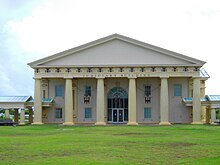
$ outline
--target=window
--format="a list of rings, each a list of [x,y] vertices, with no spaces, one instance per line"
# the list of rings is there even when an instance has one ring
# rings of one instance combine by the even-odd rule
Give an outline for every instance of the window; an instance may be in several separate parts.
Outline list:
[[[58,119],[62,118],[62,108],[56,108],[55,113],[55,118]]]
[[[147,119],[151,118],[151,108],[149,107],[145,107],[144,110],[144,118]]]
[[[85,94],[83,95],[87,96],[91,96],[91,86],[85,86]]]
[[[145,96],[150,96],[151,94],[151,86],[150,85],[146,85],[145,88]]]
[[[47,91],[43,90],[43,98],[46,98],[46,92]]]
[[[92,117],[92,108],[85,108],[85,119],[91,119]]]
[[[56,97],[62,97],[63,93],[63,86],[61,85],[56,85],[55,88],[55,93]]]
[[[181,84],[174,84],[174,96],[181,96],[182,94],[182,88]]]

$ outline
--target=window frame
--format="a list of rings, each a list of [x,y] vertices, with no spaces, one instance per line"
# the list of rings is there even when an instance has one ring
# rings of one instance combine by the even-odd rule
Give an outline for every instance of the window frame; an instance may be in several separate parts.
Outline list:
[[[55,97],[63,97],[63,85],[59,84],[60,85],[55,85]],[[61,91],[60,92],[60,90],[61,90]]]
[[[91,85],[86,85],[84,88],[84,96],[90,96],[91,98],[92,93],[92,89]],[[87,89],[90,88],[89,90]]]
[[[85,119],[92,119],[92,108],[91,107],[85,107],[85,109],[84,109],[84,117]],[[89,115],[88,112],[89,112]],[[89,112],[90,111],[90,112]]]
[[[173,87],[174,92],[173,93],[174,97],[181,97],[182,95],[182,84],[174,84]]]
[[[144,92],[145,96],[151,96],[152,93],[150,92],[152,92],[151,85],[148,84],[144,86]]]
[[[62,119],[63,117],[63,115],[62,108],[56,108],[55,111],[55,119]]]
[[[144,119],[152,119],[152,108],[150,107],[144,107]]]

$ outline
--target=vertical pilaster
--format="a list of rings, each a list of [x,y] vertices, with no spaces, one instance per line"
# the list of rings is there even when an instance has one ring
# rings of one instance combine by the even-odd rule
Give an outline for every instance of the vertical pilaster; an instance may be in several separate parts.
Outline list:
[[[10,111],[11,110],[7,109],[5,111],[5,118],[9,119],[10,117]]]
[[[39,78],[35,78],[35,83],[34,98],[34,123],[32,124],[43,124],[42,121],[42,99],[41,92],[42,94],[41,87],[41,79]]]
[[[192,124],[202,124],[201,119],[201,108],[200,93],[200,77],[196,77],[194,78],[193,79],[193,120]]]
[[[129,115],[128,113],[128,121],[127,125],[138,125],[137,120],[136,122],[137,118],[136,120],[137,116],[136,107],[137,109],[136,102],[136,79],[134,78],[129,78],[129,100],[127,101],[129,101],[128,105],[129,103],[128,111]]]
[[[206,108],[206,106],[201,106],[201,121],[204,123],[208,123],[207,116],[208,116]],[[201,98],[205,98],[205,82],[203,79],[201,82],[200,80],[200,85],[201,83],[200,88],[200,96]]]
[[[211,119],[210,124],[217,124],[213,122],[217,121],[216,120],[216,109],[215,108],[211,108]]]
[[[73,122],[73,95],[72,80],[71,78],[67,78],[66,80],[65,91],[65,123],[64,121],[63,125],[71,125],[75,124]]]
[[[168,87],[168,78],[170,77],[161,77],[161,82],[160,97],[160,123],[158,124],[163,125],[171,125],[169,121],[169,107],[168,100],[169,102]]]
[[[19,125],[25,125],[25,109],[20,109],[20,120]]]
[[[105,108],[104,105],[104,78],[97,78],[97,104],[96,102],[97,112],[96,110],[97,117],[95,125],[105,125],[106,123],[105,124],[104,113]]]
[[[73,79],[73,105],[74,109],[73,112],[74,120],[73,121],[74,123],[77,122],[78,110],[77,106],[78,108],[77,104],[78,100],[78,98],[77,82],[76,80],[74,81]]]

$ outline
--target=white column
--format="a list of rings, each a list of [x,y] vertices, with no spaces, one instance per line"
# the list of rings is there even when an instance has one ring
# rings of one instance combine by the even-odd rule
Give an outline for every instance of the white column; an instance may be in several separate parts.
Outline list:
[[[10,117],[10,111],[11,110],[7,109],[5,111],[5,118],[9,119]]]
[[[201,119],[201,108],[200,93],[200,77],[195,77],[197,78],[193,78],[193,120],[192,124],[202,124]]]
[[[217,124],[213,122],[217,121],[216,120],[216,109],[215,108],[211,108],[211,119],[210,124]]]
[[[104,78],[98,78],[97,81],[97,104],[96,102],[97,112],[96,110],[97,117],[95,125],[106,125],[106,123],[104,117],[104,109],[105,111],[104,102]]]
[[[158,124],[163,125],[171,125],[169,121],[169,106],[168,102],[169,98],[168,91],[168,77],[161,77],[161,82],[160,97],[160,123]]]
[[[136,110],[137,106],[136,105],[136,79],[134,78],[129,78],[129,100],[127,101],[129,101],[128,105],[129,103],[128,112],[128,121],[127,125],[138,125],[136,117],[137,117]]]
[[[72,80],[71,78],[67,78],[66,80],[65,91],[65,123],[64,121],[63,125],[71,125],[75,124],[73,122],[73,93],[72,84]]]
[[[34,98],[34,123],[32,124],[43,124],[42,121],[42,99],[41,92],[42,94],[41,89],[41,79],[39,78],[35,78],[35,83]]]
[[[20,112],[20,120],[19,125],[25,125],[25,109],[21,109]]]

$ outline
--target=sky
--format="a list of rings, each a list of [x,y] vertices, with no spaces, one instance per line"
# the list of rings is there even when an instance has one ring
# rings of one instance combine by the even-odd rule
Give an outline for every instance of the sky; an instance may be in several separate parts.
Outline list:
[[[120,0],[0,0],[0,92],[0,96],[18,96],[33,95],[34,91],[34,82],[33,78],[34,74],[33,70],[26,64],[39,59],[89,42],[116,33],[160,47],[201,60],[208,62],[203,66],[211,77],[206,82],[206,94],[216,94],[220,95],[220,87],[218,86],[220,81],[219,71],[220,41],[220,0]]]

